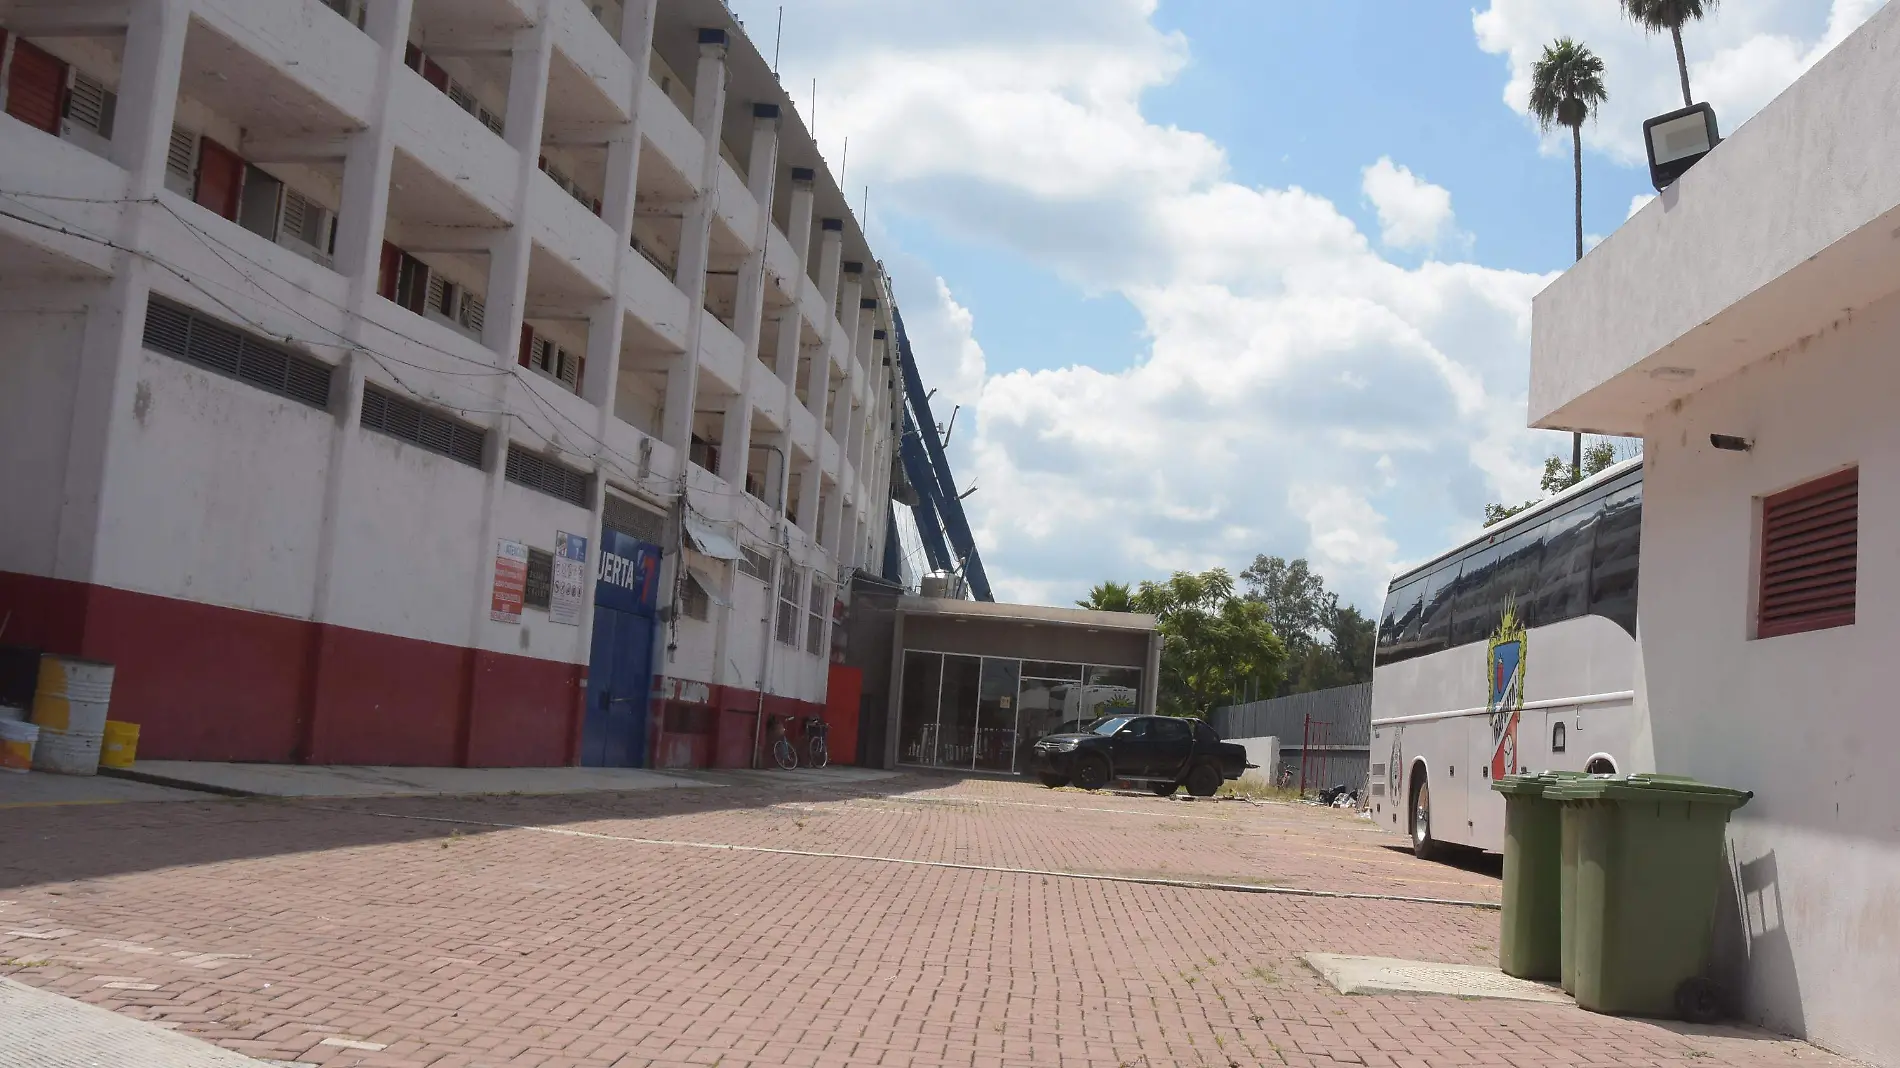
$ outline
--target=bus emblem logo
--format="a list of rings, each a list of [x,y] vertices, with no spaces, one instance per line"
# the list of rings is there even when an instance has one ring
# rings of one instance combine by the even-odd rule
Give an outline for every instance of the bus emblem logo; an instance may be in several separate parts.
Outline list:
[[[1526,631],[1517,616],[1514,599],[1506,602],[1498,628],[1488,640],[1487,665],[1488,669],[1487,704],[1490,718],[1494,749],[1491,761],[1491,773],[1493,780],[1519,771],[1517,739],[1521,712],[1526,654]]]

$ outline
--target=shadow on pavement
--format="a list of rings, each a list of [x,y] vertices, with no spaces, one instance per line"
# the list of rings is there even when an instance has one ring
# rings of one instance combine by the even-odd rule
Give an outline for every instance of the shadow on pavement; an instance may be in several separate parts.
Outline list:
[[[497,828],[387,818],[391,815],[530,826],[554,826],[606,819],[635,820],[726,810],[757,810],[788,802],[880,798],[945,786],[945,777],[904,775],[884,779],[834,782],[772,781],[770,774],[752,773],[724,777],[700,772],[705,787],[548,795],[494,795],[320,799],[238,798],[17,809],[0,814],[0,890],[118,876],[173,867],[205,865],[271,856],[489,833]]]
[[[1502,856],[1484,851],[1440,844],[1440,858],[1434,862],[1475,874],[1502,879]],[[1384,844],[1382,848],[1407,856],[1413,856],[1412,846],[1403,844]]]

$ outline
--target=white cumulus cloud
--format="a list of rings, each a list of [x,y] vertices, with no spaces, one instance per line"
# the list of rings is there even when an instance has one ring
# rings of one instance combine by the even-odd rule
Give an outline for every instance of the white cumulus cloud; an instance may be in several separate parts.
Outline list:
[[[1155,0],[803,0],[786,7],[786,84],[819,83],[819,131],[833,151],[849,135],[852,179],[874,186],[881,229],[897,218],[1054,275],[1084,295],[1127,302],[1141,318],[1146,348],[1132,366],[1007,370],[987,366],[979,339],[1009,324],[973,318],[956,294],[957,278],[886,236],[881,241],[925,380],[964,408],[952,449],[960,485],[981,485],[967,505],[1000,598],[1065,604],[1102,579],[1138,580],[1181,568],[1244,567],[1256,553],[1308,556],[1336,588],[1371,609],[1392,570],[1476,529],[1486,501],[1529,499],[1556,436],[1524,430],[1531,298],[1551,277],[1460,262],[1395,263],[1380,250],[1429,251],[1459,237],[1449,193],[1387,159],[1364,160],[1364,194],[1378,213],[1380,233],[1371,239],[1331,200],[1295,186],[1260,186],[1235,179],[1222,146],[1197,131],[1150,121],[1140,107],[1144,93],[1172,81],[1192,59],[1188,41],[1154,26]],[[1558,31],[1543,10],[1615,11],[1609,0],[1494,0],[1477,22],[1484,46],[1512,58]],[[760,0],[740,0],[741,14],[770,26],[776,9]],[[1673,73],[1664,65],[1655,107],[1632,101],[1631,115],[1664,109]],[[1702,33],[1698,55],[1719,55],[1727,39]],[[1630,49],[1656,47],[1625,25]],[[798,27],[837,27],[803,37]],[[1796,0],[1772,0],[1785,16]]]
[[[1389,248],[1432,252],[1452,235],[1456,227],[1450,191],[1421,179],[1406,167],[1394,164],[1390,157],[1382,157],[1363,171],[1362,192],[1375,208],[1381,227],[1381,240]]]
[[[1592,48],[1604,61],[1609,98],[1596,120],[1583,128],[1584,143],[1627,165],[1647,162],[1640,130],[1645,119],[1683,106],[1673,45],[1668,35],[1649,35],[1623,16],[1616,0],[1489,0],[1489,7],[1473,15],[1477,41],[1484,50],[1507,58],[1509,76],[1502,95],[1509,107],[1526,114],[1531,67],[1547,43],[1566,35]],[[1732,132],[1870,17],[1885,0],[1730,0],[1704,20],[1685,27],[1684,40],[1694,98],[1712,103],[1725,133]],[[1545,142],[1548,151],[1568,151],[1568,134]]]

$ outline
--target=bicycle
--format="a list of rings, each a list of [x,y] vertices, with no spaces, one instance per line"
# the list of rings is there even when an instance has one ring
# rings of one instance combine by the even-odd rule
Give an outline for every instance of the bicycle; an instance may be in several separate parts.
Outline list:
[[[814,716],[806,719],[805,725],[807,744],[807,766],[814,768],[825,768],[829,762],[828,745],[828,725],[821,718]]]
[[[797,753],[790,739],[785,720],[775,716],[769,719],[768,723],[773,739],[772,751],[777,765],[784,770],[794,770],[798,765]]]

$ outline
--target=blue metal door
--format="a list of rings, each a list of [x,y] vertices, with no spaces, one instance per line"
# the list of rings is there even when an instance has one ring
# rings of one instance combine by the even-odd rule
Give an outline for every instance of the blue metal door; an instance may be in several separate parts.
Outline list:
[[[584,766],[639,767],[646,763],[647,720],[652,681],[651,663],[661,548],[610,529],[604,530],[597,574],[595,614],[581,760]]]

